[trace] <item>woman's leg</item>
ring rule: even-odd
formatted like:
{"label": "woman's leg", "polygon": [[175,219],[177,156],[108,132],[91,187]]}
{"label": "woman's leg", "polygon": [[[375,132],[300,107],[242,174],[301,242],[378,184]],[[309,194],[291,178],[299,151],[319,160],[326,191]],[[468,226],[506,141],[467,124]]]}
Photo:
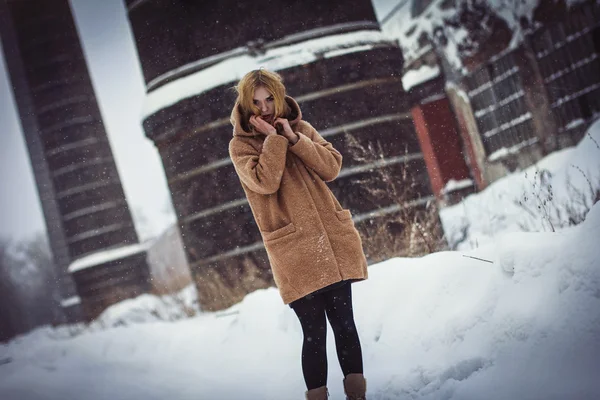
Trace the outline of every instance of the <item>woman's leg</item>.
{"label": "woman's leg", "polygon": [[327,330],[326,323],[325,306],[322,294],[318,295],[302,298],[291,303],[292,308],[298,317],[301,324],[304,336],[302,350],[302,367],[304,378],[308,390],[326,386],[327,380],[327,366],[326,339]]}
{"label": "woman's leg", "polygon": [[342,370],[345,377],[353,373],[363,374],[363,367],[362,352],[359,338],[354,320],[352,303],[351,284],[348,283],[339,288],[323,293],[326,313],[332,327],[334,334],[338,359]]}

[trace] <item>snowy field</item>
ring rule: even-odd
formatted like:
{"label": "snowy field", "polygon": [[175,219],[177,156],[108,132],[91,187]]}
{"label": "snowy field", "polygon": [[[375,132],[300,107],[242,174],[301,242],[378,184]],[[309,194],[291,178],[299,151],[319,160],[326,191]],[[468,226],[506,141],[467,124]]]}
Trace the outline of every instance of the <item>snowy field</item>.
{"label": "snowy field", "polygon": [[[578,146],[554,153],[532,167],[499,180],[486,189],[441,212],[444,229],[454,251],[441,252],[420,258],[396,258],[369,266],[370,280],[353,285],[355,315],[363,349],[369,400],[413,399],[448,400],[589,400],[600,398],[600,202],[591,207],[600,185],[600,120]],[[0,400],[143,400],[175,399],[264,400],[303,399],[305,390],[300,361],[302,330],[293,311],[282,303],[276,288],[256,291],[230,309],[215,313],[203,312],[197,306],[195,289],[189,286],[178,299],[146,295],[112,306],[90,326],[42,327],[0,346]],[[446,1],[435,0],[413,27],[408,23],[410,3],[384,26],[384,33],[336,35],[332,41],[318,40],[271,51],[258,61],[276,70],[312,60],[316,53],[331,57],[342,51],[364,51],[381,42],[399,39],[407,60],[419,56],[415,44],[422,33],[431,33],[438,22],[451,15],[440,6]],[[145,100],[142,115],[147,115],[177,101],[242,75],[237,64],[220,64],[217,81],[208,81],[200,73],[167,85]],[[343,399],[342,380],[331,329],[328,333],[329,389],[333,400]],[[403,77],[406,89],[439,74],[439,69],[424,67]],[[501,16],[515,30],[521,17],[529,19],[535,2],[523,2],[518,12]],[[454,65],[458,64],[457,45],[467,32],[462,27],[451,33],[446,55]],[[496,12],[505,9],[505,1],[488,0]],[[241,56],[233,61],[249,61]]]}
{"label": "snowy field", "polygon": [[463,250],[472,249],[494,240],[498,236],[512,232],[527,231],[558,231],[566,226],[572,225],[571,219],[579,220],[583,219],[593,200],[600,192],[600,120],[597,120],[577,146],[552,153],[535,165],[523,171],[509,175],[493,183],[482,192],[471,195],[457,205],[443,209],[440,214],[446,235],[452,248]]}
{"label": "snowy field", "polygon": [[[416,259],[398,258],[370,266],[370,280],[354,284],[356,319],[363,347],[369,399],[599,399],[600,391],[600,202],[593,207],[582,224],[551,229],[540,224],[540,232],[519,232],[527,215],[536,220],[510,200],[533,188],[528,185],[531,170],[505,178],[445,213],[446,228],[461,227],[456,221],[467,221],[471,230],[460,251],[443,252]],[[0,400],[115,399],[303,399],[304,388],[300,364],[302,332],[293,311],[282,304],[276,289],[261,290],[248,295],[240,304],[220,313],[199,312],[193,288],[188,288],[177,301],[147,295],[113,306],[90,327],[42,328],[0,347]],[[588,180],[576,181],[577,173],[568,181],[582,188],[600,172],[596,166],[600,151],[588,136],[577,147],[552,154],[537,167],[550,170],[555,199],[568,194],[568,185],[559,184],[577,165],[587,173]],[[329,330],[328,349],[330,371],[328,383],[332,399],[343,399],[341,372],[336,358],[332,334]],[[597,142],[600,135],[600,122],[589,131]],[[185,311],[195,311],[197,316],[185,319]]]}
{"label": "snowy field", "polygon": [[[535,166],[497,181],[488,188],[441,212],[445,229],[457,251],[442,252],[415,259],[396,258],[370,266],[370,280],[353,285],[356,318],[363,349],[369,400],[399,399],[600,399],[600,202],[585,215],[600,184],[600,120],[578,146],[551,154]],[[0,347],[0,400],[139,399],[302,399],[305,391],[300,362],[302,331],[293,311],[282,303],[276,289],[258,290],[227,311],[206,314],[197,308],[195,288],[189,287],[177,299],[147,295],[112,306],[93,325],[38,329]],[[332,399],[344,399],[331,329],[328,336],[329,386]],[[585,222],[569,227],[572,216],[585,216]]]}
{"label": "snowy field", "polygon": [[[600,399],[600,247],[600,203],[594,207],[583,224],[556,232],[507,234],[473,251],[436,253],[420,259],[392,259],[370,267],[370,280],[354,285],[356,316],[364,353],[369,399]],[[292,310],[282,304],[275,288],[254,292],[233,308],[222,313],[201,313],[196,317],[169,322],[157,320],[175,317],[159,300],[148,295],[108,310],[99,324],[70,338],[66,329],[42,328],[0,347],[0,398],[4,400],[105,399],[303,399],[304,385],[299,361],[302,337],[301,329]],[[341,378],[330,330],[329,335],[329,384],[332,399],[342,399]],[[147,310],[159,307],[152,318]]]}

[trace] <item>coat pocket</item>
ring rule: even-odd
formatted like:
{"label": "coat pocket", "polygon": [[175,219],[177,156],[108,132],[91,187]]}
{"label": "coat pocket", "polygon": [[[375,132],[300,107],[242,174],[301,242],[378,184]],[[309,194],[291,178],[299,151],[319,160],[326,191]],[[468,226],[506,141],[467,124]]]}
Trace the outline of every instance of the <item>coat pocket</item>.
{"label": "coat pocket", "polygon": [[310,265],[304,253],[299,251],[298,236],[294,225],[291,223],[272,232],[263,232],[263,241],[269,260],[275,283],[284,299],[297,298],[298,294],[295,284],[290,278],[291,273],[304,265]]}
{"label": "coat pocket", "polygon": [[340,211],[336,211],[336,214],[339,220],[342,221],[352,219],[352,215],[350,211],[346,209]]}
{"label": "coat pocket", "polygon": [[281,238],[295,232],[297,230],[296,229],[293,223],[289,223],[291,224],[286,225],[283,227],[270,232],[262,232],[263,240],[265,241],[269,241]]}

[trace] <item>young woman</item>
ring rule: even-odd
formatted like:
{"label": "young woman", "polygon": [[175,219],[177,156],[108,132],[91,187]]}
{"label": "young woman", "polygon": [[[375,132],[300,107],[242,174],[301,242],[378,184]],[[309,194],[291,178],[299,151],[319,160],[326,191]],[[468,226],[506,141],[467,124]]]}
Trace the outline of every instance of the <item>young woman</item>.
{"label": "young woman", "polygon": [[344,376],[344,388],[348,399],[365,399],[366,383],[363,374],[362,352],[353,316],[351,282],[367,279],[367,264],[360,237],[354,225],[350,211],[343,208],[325,183],[338,177],[342,163],[342,155],[307,122],[302,120],[302,114],[296,101],[287,95],[281,77],[275,73],[262,69],[248,72],[236,86],[238,97],[232,112],[233,137],[229,145],[229,152],[264,242],[274,279],[284,303],[289,305],[297,315],[303,330],[302,369],[307,388],[306,399],[327,399],[326,319],[328,319],[334,332],[337,354]]}

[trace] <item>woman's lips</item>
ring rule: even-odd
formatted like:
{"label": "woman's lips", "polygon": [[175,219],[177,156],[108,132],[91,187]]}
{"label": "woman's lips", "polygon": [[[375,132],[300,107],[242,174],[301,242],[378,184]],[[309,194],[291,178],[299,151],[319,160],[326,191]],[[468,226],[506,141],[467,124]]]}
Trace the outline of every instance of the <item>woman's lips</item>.
{"label": "woman's lips", "polygon": [[262,119],[270,123],[272,119],[272,115],[268,114],[270,115],[265,115],[261,116]]}

